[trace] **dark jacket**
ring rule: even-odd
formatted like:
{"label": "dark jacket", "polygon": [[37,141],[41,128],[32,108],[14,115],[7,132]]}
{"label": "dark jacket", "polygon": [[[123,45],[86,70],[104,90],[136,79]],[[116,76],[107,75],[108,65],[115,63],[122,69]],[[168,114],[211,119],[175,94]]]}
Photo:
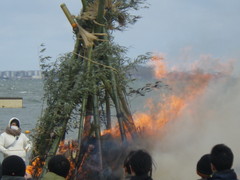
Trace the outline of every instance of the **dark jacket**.
{"label": "dark jacket", "polygon": [[213,173],[212,177],[208,179],[211,180],[237,180],[237,176],[234,170],[232,169],[230,170],[226,170]]}
{"label": "dark jacket", "polygon": [[65,180],[65,178],[56,174],[52,172],[48,172],[44,175],[43,180]]}
{"label": "dark jacket", "polygon": [[4,176],[6,175],[2,176],[1,180],[25,180],[25,178],[21,176],[22,177],[18,176]]}
{"label": "dark jacket", "polygon": [[0,162],[0,180],[2,176],[2,166]]}
{"label": "dark jacket", "polygon": [[132,176],[130,180],[153,180],[150,176],[146,175],[142,175],[144,176]]}

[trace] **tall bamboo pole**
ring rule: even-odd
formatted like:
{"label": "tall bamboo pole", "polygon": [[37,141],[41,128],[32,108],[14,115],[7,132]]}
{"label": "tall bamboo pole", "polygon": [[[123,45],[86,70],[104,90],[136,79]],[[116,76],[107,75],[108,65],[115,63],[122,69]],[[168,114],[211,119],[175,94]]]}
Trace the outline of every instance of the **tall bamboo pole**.
{"label": "tall bamboo pole", "polygon": [[81,0],[83,8],[82,6],[83,13],[84,12],[85,12],[87,5],[87,0]]}
{"label": "tall bamboo pole", "polygon": [[122,140],[124,143],[127,140],[125,130],[123,124],[123,119],[124,121],[123,114],[120,108],[120,104],[119,97],[117,91],[117,87],[115,77],[115,75],[113,71],[111,71],[111,78],[112,84],[113,94],[113,98],[115,99],[113,99],[116,109],[118,122]]}
{"label": "tall bamboo pole", "polygon": [[[121,135],[122,141],[126,141],[126,136],[123,124],[123,118],[122,113],[120,109],[119,97],[118,96],[117,89],[116,78],[114,73],[111,69],[111,80],[112,84],[113,94],[114,102],[117,114],[118,124],[119,122],[119,127]],[[97,20],[98,23],[103,24],[104,22],[103,13],[104,15],[104,10],[105,0],[100,0],[99,3],[98,13]],[[99,26],[97,26],[96,31],[96,32],[100,32],[104,33],[106,32],[105,27]],[[111,67],[111,62],[110,64],[109,59],[108,57],[106,60],[107,61],[107,65],[110,65]],[[102,37],[107,40],[106,36]],[[109,3],[111,3],[110,0]]]}
{"label": "tall bamboo pole", "polygon": [[61,126],[61,130],[57,136],[54,140],[51,147],[49,153],[48,151],[48,155],[45,161],[45,164],[44,164],[42,172],[40,176],[40,178],[41,180],[46,173],[47,171],[47,166],[48,162],[53,155],[55,155],[59,146],[59,144],[62,138],[65,134],[66,129],[68,121],[68,118],[63,121],[63,126]]}
{"label": "tall bamboo pole", "polygon": [[[87,104],[88,94],[85,92],[83,96],[82,106],[81,110],[82,109],[80,118],[80,122],[78,134],[78,144],[80,150],[80,148],[83,134],[84,124],[84,120],[86,116],[86,110],[87,112],[86,106]],[[89,61],[85,61],[84,64],[85,64],[87,68],[85,73],[87,74],[86,81],[90,80],[89,79],[89,74],[91,70],[91,62]],[[88,49],[86,54],[88,58],[91,58],[92,51],[92,47],[88,48]]]}
{"label": "tall bamboo pole", "polygon": [[128,129],[133,138],[136,138],[137,136],[137,132],[132,115],[130,111],[130,109],[125,96],[124,97],[123,89],[122,91],[119,87],[118,92],[120,99],[121,103],[121,107],[123,110],[125,119],[124,117],[124,123]]}
{"label": "tall bamboo pole", "polygon": [[105,94],[106,108],[106,118],[107,122],[106,129],[111,129],[112,125],[111,124],[111,114],[110,103],[110,99],[109,94],[107,90],[105,90]]}
{"label": "tall bamboo pole", "polygon": [[98,104],[98,99],[96,86],[95,84],[94,91],[93,99],[93,103],[94,109],[93,107],[94,117],[94,123],[96,128],[95,129],[95,133],[97,140],[98,151],[99,161],[100,176],[99,179],[102,180],[102,171],[103,167],[102,160],[102,152],[101,141],[100,137],[101,137],[100,131],[101,133],[100,126],[99,114],[98,107],[99,107]]}

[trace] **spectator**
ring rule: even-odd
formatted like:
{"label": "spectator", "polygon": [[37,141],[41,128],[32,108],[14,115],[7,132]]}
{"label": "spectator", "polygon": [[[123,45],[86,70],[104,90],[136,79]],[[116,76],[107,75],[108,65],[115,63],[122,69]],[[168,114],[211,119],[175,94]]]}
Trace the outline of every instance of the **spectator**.
{"label": "spectator", "polygon": [[152,177],[152,164],[153,166],[152,157],[145,151],[141,150],[137,150],[133,152],[130,152],[125,161],[125,166],[126,166],[130,167],[125,169],[131,174],[130,180],[152,180],[151,175]]}
{"label": "spectator", "polygon": [[25,180],[24,175],[25,177],[25,172],[26,168],[25,163],[21,157],[14,155],[10,156],[9,156],[3,160],[2,165],[2,176],[1,180]]}
{"label": "spectator", "polygon": [[207,154],[203,155],[197,163],[196,171],[199,176],[200,176],[202,180],[205,179],[209,178],[212,174],[211,163],[210,154]]}
{"label": "spectator", "polygon": [[230,168],[232,168],[232,167],[234,156],[230,148],[223,144],[217,144],[212,148],[210,156],[211,160],[211,164],[213,172],[213,174],[210,180],[237,180],[237,176],[234,170]]}
{"label": "spectator", "polygon": [[5,158],[11,155],[15,155],[20,156],[25,162],[26,154],[29,150],[30,150],[32,146],[30,141],[26,135],[22,133],[21,134],[20,122],[18,118],[14,117],[9,120],[9,123],[5,131],[5,132],[0,135],[0,151],[3,153],[4,157]]}
{"label": "spectator", "polygon": [[0,162],[0,180],[2,176],[2,164]]}
{"label": "spectator", "polygon": [[127,156],[124,161],[124,165],[123,165],[125,177],[125,180],[130,180],[131,178],[131,170],[129,162],[132,155],[133,153],[134,155],[135,151],[131,151]]}
{"label": "spectator", "polygon": [[48,172],[44,175],[43,180],[65,180],[68,175],[70,168],[70,163],[68,159],[65,156],[61,155],[55,155],[49,160],[48,164],[48,168],[49,172]]}

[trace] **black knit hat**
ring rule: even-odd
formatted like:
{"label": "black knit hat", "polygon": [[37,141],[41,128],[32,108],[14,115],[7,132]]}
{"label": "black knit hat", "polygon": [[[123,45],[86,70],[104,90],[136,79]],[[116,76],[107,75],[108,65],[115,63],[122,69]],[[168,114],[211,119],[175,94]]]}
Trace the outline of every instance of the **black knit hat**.
{"label": "black knit hat", "polygon": [[9,156],[4,159],[2,163],[2,175],[11,176],[20,176],[24,177],[26,168],[26,166],[24,161],[21,157],[14,155],[10,156]]}
{"label": "black knit hat", "polygon": [[204,155],[200,158],[200,159],[197,164],[197,171],[202,174],[209,175],[213,174],[212,173],[211,165],[210,154],[206,154]]}
{"label": "black knit hat", "polygon": [[65,156],[61,155],[56,155],[54,156],[50,159],[48,163],[48,167],[49,171],[54,173],[65,178],[66,178],[69,172],[70,168],[70,163],[69,161]]}

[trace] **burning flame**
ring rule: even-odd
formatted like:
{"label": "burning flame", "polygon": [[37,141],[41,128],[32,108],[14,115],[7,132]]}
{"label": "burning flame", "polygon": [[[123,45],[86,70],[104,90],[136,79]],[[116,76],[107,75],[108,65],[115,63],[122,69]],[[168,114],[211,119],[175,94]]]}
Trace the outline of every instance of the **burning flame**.
{"label": "burning flame", "polygon": [[152,62],[151,61],[150,65],[153,65],[154,71],[154,73],[155,77],[159,78],[163,78],[166,74],[167,73],[167,69],[166,64],[162,61],[164,60],[164,56],[162,55],[155,55],[151,58]]}
{"label": "burning flame", "polygon": [[[59,142],[59,147],[57,153],[55,154],[61,154],[68,158],[68,159],[70,163],[70,168],[69,173],[66,179],[68,180],[71,179],[72,176],[76,167],[76,161],[75,163],[76,157],[77,153],[78,155],[77,142],[70,140],[72,141],[66,140]],[[26,173],[31,175],[35,177],[40,177],[40,176],[42,172],[42,167],[44,166],[45,162],[41,161],[39,157],[38,157],[34,159],[31,164],[26,167]]]}
{"label": "burning flame", "polygon": [[[177,116],[185,106],[186,104],[183,99],[180,98],[176,96],[171,96],[166,99],[165,103],[158,103],[153,110],[152,107],[153,109],[152,103],[153,102],[149,100],[149,102],[148,106],[150,107],[150,111],[146,113],[141,112],[134,114],[135,120],[135,124],[140,130],[141,131],[150,135],[154,134],[157,130],[161,129],[168,121],[177,117]],[[158,112],[155,111],[157,110]]]}
{"label": "burning flame", "polygon": [[[170,121],[176,119],[181,113],[188,105],[192,101],[196,98],[202,95],[206,89],[211,79],[218,77],[213,74],[206,72],[202,71],[195,67],[193,70],[187,72],[175,71],[167,72],[167,66],[163,60],[163,55],[156,55],[152,57],[150,65],[153,67],[154,74],[156,79],[160,79],[164,78],[164,83],[168,85],[171,89],[170,91],[163,94],[159,94],[159,97],[154,97],[154,99],[149,99],[145,105],[149,111],[145,112],[138,112],[133,115],[135,125],[140,132],[144,132],[144,134],[152,135]],[[102,135],[109,133],[115,137],[120,136],[118,127],[115,127],[110,130],[103,130]]]}
{"label": "burning flame", "polygon": [[149,110],[146,112],[138,112],[134,114],[135,125],[140,131],[144,131],[145,134],[153,134],[164,126],[168,122],[177,118],[183,109],[193,100],[203,94],[211,79],[217,76],[213,75],[214,74],[204,72],[196,68],[194,71],[186,72],[167,72],[166,64],[162,61],[163,57],[153,56],[151,63],[154,73],[156,79],[164,78],[165,83],[171,87],[172,91],[163,95],[160,94],[159,98],[155,98],[159,101],[155,102],[151,99],[147,101],[146,106]]}
{"label": "burning flame", "polygon": [[74,174],[76,166],[76,161],[77,155],[79,151],[78,149],[78,145],[77,141],[69,140],[65,140],[60,142],[57,154],[61,154],[66,156],[68,159],[70,163],[70,168],[69,173],[66,179],[68,180],[71,179],[71,178]]}
{"label": "burning flame", "polygon": [[42,168],[39,168],[43,166],[41,165],[44,165],[44,162],[41,161],[39,157],[38,157],[34,159],[31,164],[26,167],[26,173],[32,175],[33,177],[33,175],[37,177],[38,177],[40,176],[42,172]]}
{"label": "burning flame", "polygon": [[120,137],[120,135],[119,126],[115,126],[114,128],[110,129],[106,129],[101,131],[101,136],[103,136],[107,134],[111,134],[113,136],[111,137],[117,138],[115,137]]}
{"label": "burning flame", "polygon": [[[134,123],[141,135],[141,131],[146,135],[153,135],[162,128],[170,121],[177,119],[177,118],[185,108],[189,108],[188,104],[196,98],[201,96],[208,86],[209,82],[214,78],[218,78],[219,76],[213,73],[205,72],[200,70],[196,67],[194,67],[194,70],[187,72],[176,71],[168,72],[166,66],[165,62],[163,62],[163,57],[156,56],[152,57],[151,65],[153,66],[154,74],[156,79],[160,79],[164,78],[165,83],[172,89],[167,92],[160,94],[159,97],[152,99],[148,99],[145,106],[148,108],[148,112],[138,112],[133,115],[134,119]],[[76,156],[79,152],[77,142],[71,141],[63,141],[59,144],[58,154],[64,154],[69,160],[71,164],[70,173],[67,179],[71,179],[76,168]],[[88,160],[91,155],[92,145],[89,145],[87,152],[84,153],[83,159],[80,165],[77,170],[78,174],[83,175],[89,173],[84,167],[84,163]],[[111,134],[115,138],[120,136],[119,126],[116,126],[112,128],[101,132],[101,136],[104,136],[106,134]],[[34,168],[39,163],[40,159],[36,158],[31,165],[27,167],[27,173],[33,174]],[[87,136],[90,128],[90,123],[91,117],[87,116],[85,120],[87,122],[84,131],[84,136]],[[38,169],[37,174],[40,175],[41,173],[41,169]],[[96,167],[95,166],[95,170],[100,171],[100,168]]]}

